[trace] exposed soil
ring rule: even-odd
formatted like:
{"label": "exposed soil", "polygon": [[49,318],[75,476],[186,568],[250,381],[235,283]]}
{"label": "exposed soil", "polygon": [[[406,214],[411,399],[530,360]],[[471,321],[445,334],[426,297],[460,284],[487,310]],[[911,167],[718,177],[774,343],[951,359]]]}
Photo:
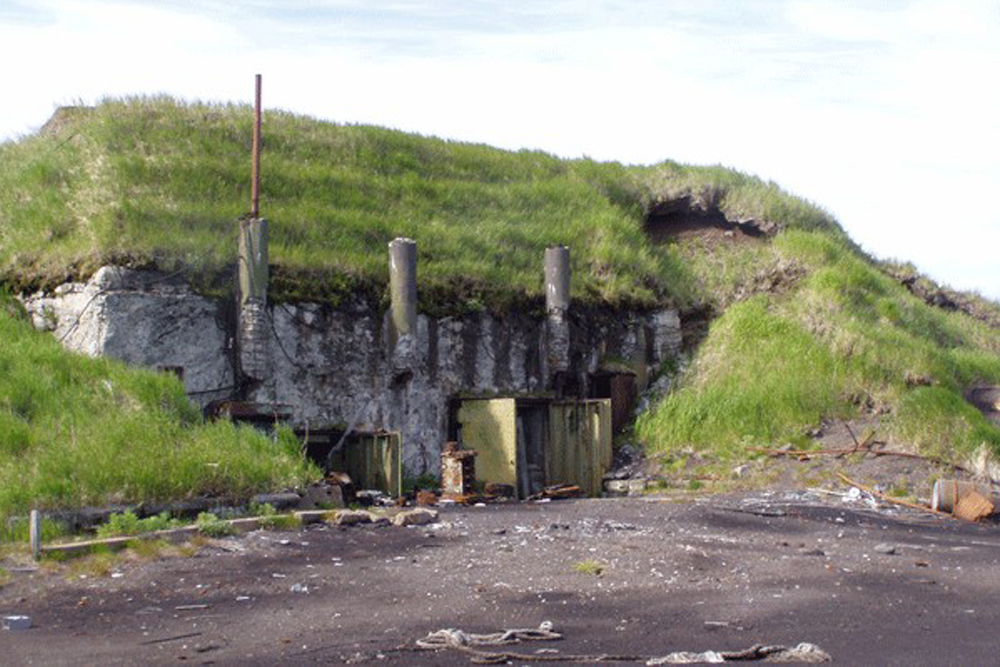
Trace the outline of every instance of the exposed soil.
{"label": "exposed soil", "polygon": [[763,234],[756,225],[742,225],[730,220],[717,208],[703,208],[693,204],[687,197],[657,204],[646,216],[644,227],[647,237],[654,243],[660,244],[696,240],[707,245],[754,243],[758,242]]}
{"label": "exposed soil", "polygon": [[413,528],[315,526],[291,532],[260,532],[205,544],[194,556],[118,562],[106,576],[68,577],[65,564],[52,572],[13,572],[13,581],[0,591],[0,613],[30,615],[34,629],[0,633],[6,664],[293,663],[469,664],[468,654],[418,651],[414,641],[444,627],[486,633],[552,622],[562,641],[521,644],[500,649],[546,657],[608,653],[654,657],[675,651],[740,650],[755,644],[817,644],[841,664],[985,664],[994,662],[1000,591],[1000,532],[995,524],[974,525],[879,503],[866,496],[843,497],[818,490],[771,490],[691,497],[653,497],[512,504],[443,509],[440,524]]}
{"label": "exposed soil", "polygon": [[969,391],[966,398],[973,405],[982,412],[984,416],[994,424],[1000,427],[1000,387],[992,386],[981,386],[973,388]]}

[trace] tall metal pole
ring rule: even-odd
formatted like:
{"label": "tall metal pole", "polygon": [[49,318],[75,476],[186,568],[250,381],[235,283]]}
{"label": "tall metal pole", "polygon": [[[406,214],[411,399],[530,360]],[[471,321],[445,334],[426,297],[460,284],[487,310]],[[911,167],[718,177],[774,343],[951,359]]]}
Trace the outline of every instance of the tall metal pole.
{"label": "tall metal pole", "polygon": [[255,219],[259,217],[259,198],[260,156],[261,132],[261,74],[255,75],[255,112],[252,143],[252,198],[251,217]]}

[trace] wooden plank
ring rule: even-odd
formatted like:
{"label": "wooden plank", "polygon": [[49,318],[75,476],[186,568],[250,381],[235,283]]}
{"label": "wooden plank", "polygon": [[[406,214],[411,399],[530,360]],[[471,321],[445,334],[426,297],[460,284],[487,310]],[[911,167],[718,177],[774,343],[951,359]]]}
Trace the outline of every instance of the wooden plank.
{"label": "wooden plank", "polygon": [[[173,542],[186,541],[198,533],[198,527],[193,525],[178,528],[156,531],[139,535],[110,537],[69,543],[45,545],[41,546],[41,553],[54,553],[71,554],[89,551],[96,547],[103,547],[113,549],[124,548],[129,543],[138,540],[154,540],[158,539]],[[260,528],[262,517],[245,517],[225,521],[237,532],[249,532]],[[297,511],[292,514],[304,524],[323,522],[330,513],[330,510],[309,510],[307,511]]]}

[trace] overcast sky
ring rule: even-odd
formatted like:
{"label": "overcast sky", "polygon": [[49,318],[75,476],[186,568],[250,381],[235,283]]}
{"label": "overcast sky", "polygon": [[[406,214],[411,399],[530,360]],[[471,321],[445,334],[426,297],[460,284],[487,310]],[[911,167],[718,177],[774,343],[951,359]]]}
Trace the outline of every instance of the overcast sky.
{"label": "overcast sky", "polygon": [[834,0],[328,0],[322,1],[236,0],[0,0],[0,59],[4,64],[0,141],[36,130],[60,104],[93,103],[105,96],[168,93],[188,100],[251,101],[254,73],[264,74],[264,105],[341,122],[369,123],[508,148],[538,148],[563,156],[648,164],[667,159],[696,164],[723,164],[767,178],[831,211],[863,247],[879,256],[909,260],[941,282],[1000,298],[1000,104],[1000,3],[996,0]]}

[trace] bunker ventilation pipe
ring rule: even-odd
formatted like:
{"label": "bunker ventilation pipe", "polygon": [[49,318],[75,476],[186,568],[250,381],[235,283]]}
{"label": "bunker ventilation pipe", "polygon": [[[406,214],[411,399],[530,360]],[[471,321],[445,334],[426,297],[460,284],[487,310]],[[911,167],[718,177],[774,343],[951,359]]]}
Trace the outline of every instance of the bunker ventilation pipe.
{"label": "bunker ventilation pipe", "polygon": [[414,240],[407,238],[395,238],[389,245],[390,298],[391,302],[388,325],[388,348],[397,377],[401,372],[412,370],[416,349],[417,321],[417,245]]}
{"label": "bunker ventilation pipe", "polygon": [[268,226],[265,219],[249,219],[239,221],[238,279],[239,283],[239,314],[238,343],[240,367],[244,379],[257,384],[263,382],[267,377],[269,354],[268,350],[269,336],[266,307],[268,272]]}
{"label": "bunker ventilation pipe", "polygon": [[238,386],[248,383],[252,386],[260,385],[267,378],[269,357],[266,303],[269,277],[268,260],[268,224],[259,215],[260,150],[261,142],[261,74],[255,75],[255,103],[252,145],[252,175],[251,214],[249,218],[239,221],[238,254],[238,329],[237,338],[239,370]]}
{"label": "bunker ventilation pipe", "polygon": [[547,321],[546,322],[546,359],[549,371],[550,383],[555,390],[560,393],[570,367],[570,331],[568,317],[568,311],[570,304],[570,249],[561,245],[546,249],[544,266]]}

